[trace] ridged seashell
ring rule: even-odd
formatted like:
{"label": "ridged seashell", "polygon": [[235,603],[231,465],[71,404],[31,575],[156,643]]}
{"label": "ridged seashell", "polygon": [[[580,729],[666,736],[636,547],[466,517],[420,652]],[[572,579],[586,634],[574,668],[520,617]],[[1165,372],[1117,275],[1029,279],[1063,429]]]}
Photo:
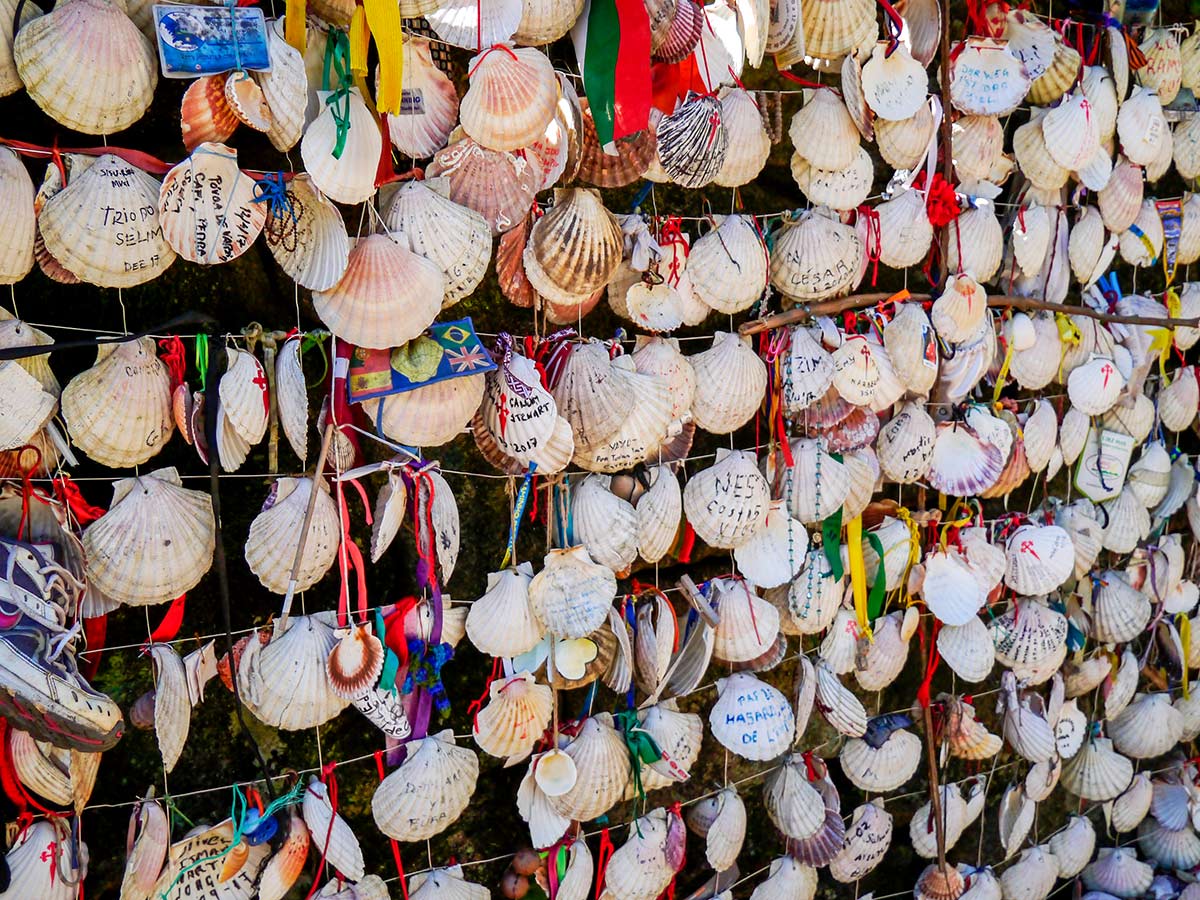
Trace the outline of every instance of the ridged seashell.
{"label": "ridged seashell", "polygon": [[605,712],[586,718],[576,737],[564,748],[564,752],[574,761],[578,777],[573,787],[564,793],[550,798],[551,805],[563,816],[580,821],[591,819],[606,813],[623,795],[630,778],[629,756],[620,733],[613,727],[611,716]]}
{"label": "ridged seashell", "polygon": [[[27,170],[13,149],[5,148],[0,154],[0,201],[9,212],[8,224],[0,241],[0,283],[11,284],[24,278],[32,269],[34,258],[34,244],[36,229],[36,220],[34,210],[34,188]],[[4,42],[0,36],[0,46]]]}
{"label": "ridged seashell", "polygon": [[1135,165],[1147,166],[1155,160],[1170,129],[1163,116],[1159,98],[1151,91],[1139,85],[1121,105],[1117,118],[1117,132],[1124,155]]}
{"label": "ridged seashell", "polygon": [[519,787],[517,795],[517,806],[519,814],[529,825],[531,839],[535,846],[549,846],[561,838],[570,824],[570,819],[559,814],[551,804],[551,798],[542,789],[534,773],[541,775],[549,768],[553,768],[553,762],[545,768],[540,768],[543,760],[564,762],[562,776],[554,790],[566,791],[576,778],[574,763],[561,750],[550,753],[540,754],[534,757]]}
{"label": "ridged seashell", "polygon": [[1170,455],[1160,440],[1145,445],[1141,453],[1129,470],[1126,483],[1143,505],[1149,508],[1156,507],[1165,496],[1169,486],[1172,461]]}
{"label": "ridged seashell", "polygon": [[666,556],[674,542],[679,529],[682,512],[682,492],[675,474],[667,465],[652,466],[651,487],[636,500],[638,553],[646,562],[656,562]]}
{"label": "ridged seashell", "polygon": [[[924,199],[918,191],[909,190],[877,205],[875,210],[879,216],[880,234],[879,244],[880,260],[883,264],[895,268],[907,268],[921,262],[928,252],[933,236],[933,230],[928,218]],[[904,304],[902,308],[917,307],[917,304]],[[885,326],[885,346],[887,330]]]}
{"label": "ridged seashell", "polygon": [[460,115],[463,130],[479,144],[492,150],[509,151],[529,146],[538,140],[554,117],[558,84],[548,57],[532,47],[515,49],[498,43],[481,52],[470,63],[470,86],[461,104]]}
{"label": "ridged seashell", "polygon": [[920,738],[908,731],[898,729],[891,732],[884,743],[877,749],[861,738],[852,738],[846,742],[839,755],[844,774],[854,784],[862,790],[872,793],[882,793],[895,790],[904,784],[914,775],[921,760],[922,747]]}
{"label": "ridged seashell", "polygon": [[373,688],[378,680],[384,664],[384,652],[382,644],[369,627],[361,625],[352,625],[337,632],[338,641],[327,657],[326,670],[331,689],[340,696],[352,701]]}
{"label": "ridged seashell", "polygon": [[902,623],[906,614],[896,612],[876,620],[873,630],[874,639],[865,653],[865,666],[854,668],[855,679],[865,691],[880,691],[895,681],[903,669],[907,660],[909,641],[903,634]]}
{"label": "ridged seashell", "polygon": [[337,716],[349,701],[333,691],[327,673],[327,658],[339,642],[329,622],[333,617],[319,614],[311,616],[293,616],[287,622],[286,630],[279,630],[278,622],[269,642],[264,645],[258,640],[251,640],[242,654],[237,673],[239,691],[243,701],[260,720],[273,727],[293,731],[316,727]]}
{"label": "ridged seashell", "polygon": [[1104,643],[1124,643],[1139,635],[1150,619],[1151,609],[1149,600],[1140,592],[1133,588],[1121,573],[1109,569],[1095,577],[1091,594],[1092,606],[1090,634],[1094,640]]}
{"label": "ridged seashell", "polygon": [[548,686],[537,684],[532,674],[524,672],[507,679],[496,679],[489,687],[489,701],[477,714],[473,728],[473,735],[480,749],[492,756],[502,758],[527,756],[549,723],[552,710],[552,691]]}
{"label": "ridged seashell", "polygon": [[1147,395],[1138,392],[1131,407],[1126,407],[1120,401],[1103,416],[1100,423],[1103,428],[1116,431],[1134,438],[1136,444],[1146,440],[1154,421],[1154,404]]}
{"label": "ridged seashell", "polygon": [[484,654],[499,657],[515,657],[532,649],[542,639],[543,631],[532,611],[529,598],[529,584],[532,579],[532,566],[527,562],[518,566],[488,575],[487,590],[481,598],[472,604],[466,618],[466,631],[473,645]]}
{"label": "ridged seashell", "polygon": [[1067,824],[1063,829],[1051,836],[1048,842],[1050,850],[1054,854],[1059,870],[1059,877],[1072,878],[1079,874],[1090,860],[1095,847],[1096,837],[1095,831],[1089,819],[1083,815],[1076,815],[1071,817]]}
{"label": "ridged seashell", "polygon": [[41,900],[70,900],[78,894],[79,883],[83,880],[87,865],[87,844],[73,844],[70,827],[60,819],[41,819],[20,830],[5,857],[9,876],[6,889],[0,895],[7,898],[37,898]]}
{"label": "ridged seashell", "polygon": [[931,320],[940,337],[952,343],[965,342],[978,331],[987,314],[987,294],[978,282],[966,275],[959,275],[951,280],[933,305],[931,312]]}
{"label": "ridged seashell", "polygon": [[1047,594],[1056,589],[1072,575],[1074,568],[1074,550],[1069,536],[1063,528],[1056,526],[1040,526],[1026,525],[1018,528],[1010,535],[1006,543],[1007,563],[1004,582],[1020,595],[1038,595]]}
{"label": "ridged seashell", "polygon": [[878,35],[878,25],[870,15],[870,6],[861,2],[818,3],[807,7],[801,2],[801,26],[804,43],[804,53],[815,59],[840,62],[843,57],[863,46],[873,47]]}
{"label": "ridged seashell", "polygon": [[[54,394],[45,390],[38,380],[17,362],[9,360],[0,365],[0,390],[4,399],[0,404],[0,410],[3,414],[3,425],[0,429],[0,445],[6,450],[13,450],[20,454],[20,448],[34,440],[54,415],[57,405]],[[49,460],[44,453],[43,464]]]}
{"label": "ridged seashell", "polygon": [[266,243],[282,269],[300,285],[314,291],[330,291],[342,278],[346,271],[350,249],[350,243],[340,211],[315,186],[308,174],[298,173],[287,185],[285,202],[278,208],[272,208],[263,229]]}
{"label": "ridged seashell", "polygon": [[130,900],[149,900],[165,859],[170,841],[170,831],[166,812],[158,802],[148,799],[135,806],[130,820],[127,858],[121,886],[121,897]]}
{"label": "ridged seashell", "polygon": [[572,0],[566,3],[559,3],[554,0],[524,0],[522,16],[513,38],[515,43],[528,46],[540,46],[552,43],[565,35],[582,12],[584,0]]}
{"label": "ridged seashell", "polygon": [[775,759],[791,746],[795,729],[795,718],[790,702],[779,690],[747,672],[737,672],[717,682],[718,698],[709,715],[709,725],[714,737],[727,749],[745,759],[759,761]]}
{"label": "ridged seashell", "polygon": [[170,601],[194,587],[209,569],[215,544],[215,522],[208,494],[185,489],[174,467],[115,482],[113,499],[109,512],[84,530],[83,541],[89,581],[110,598],[131,605],[146,605]]}
{"label": "ridged seashell", "polygon": [[[246,562],[265,588],[275,593],[287,593],[303,522],[313,484],[312,478],[285,478],[276,480],[262,510],[251,524],[245,547]],[[328,486],[322,478],[301,561],[296,577],[295,591],[304,591],[316,584],[333,564],[341,537],[341,532],[336,505],[330,496]]]}
{"label": "ridged seashell", "polygon": [[597,341],[573,345],[556,383],[551,388],[559,413],[569,421],[573,431],[576,448],[585,450],[599,447],[618,430],[633,405],[632,383],[614,372],[606,348]]}
{"label": "ridged seashell", "polygon": [[632,504],[610,491],[611,477],[592,473],[576,486],[572,494],[571,513],[574,539],[586,548],[590,557],[596,562],[618,572],[626,571],[638,554],[637,516]]}
{"label": "ridged seashell", "polygon": [[884,859],[891,844],[893,829],[893,816],[884,809],[882,801],[878,798],[856,808],[848,825],[844,847],[840,854],[829,863],[829,872],[837,881],[847,884],[858,880],[873,871]]}
{"label": "ridged seashell", "polygon": [[173,770],[185,746],[189,730],[192,704],[189,698],[188,676],[182,660],[169,644],[154,642],[149,646],[155,674],[154,726],[164,768],[167,773]]}
{"label": "ridged seashell", "polygon": [[[695,426],[687,424],[676,434],[683,451],[673,450],[668,440],[672,424],[672,396],[667,381],[656,376],[638,373],[631,357],[621,356],[612,361],[611,370],[614,380],[625,384],[615,390],[615,396],[631,396],[631,402],[617,428],[601,445],[581,451],[576,440],[575,462],[587,470],[612,473],[631,468],[642,462],[653,463],[670,461],[685,455]],[[563,405],[556,391],[555,396],[562,414]]]}
{"label": "ridged seashell", "polygon": [[[884,346],[897,373],[911,394],[927,397],[937,378],[938,372],[938,360],[933,326],[921,305],[916,303],[902,303],[894,319],[884,327],[883,336]],[[884,218],[881,212],[880,222],[883,229]]]}
{"label": "ridged seashell", "polygon": [[449,0],[441,3],[429,3],[422,12],[438,36],[448,44],[473,50],[509,41],[521,21],[523,5],[519,0],[499,0],[483,5],[465,0]]}
{"label": "ridged seashell", "polygon": [[1162,106],[1170,105],[1180,90],[1183,74],[1183,67],[1180,43],[1172,30],[1161,28],[1147,28],[1139,48],[1146,58],[1146,64],[1136,72],[1141,85],[1154,92]]}
{"label": "ridged seashell", "polygon": [[809,551],[802,574],[793,580],[788,592],[788,606],[792,621],[802,634],[816,634],[826,629],[836,616],[842,597],[843,581],[833,578],[829,562],[822,550],[817,548]]}
{"label": "ridged seashell", "polygon": [[1013,148],[1017,163],[1021,171],[1035,187],[1045,190],[1056,190],[1065,185],[1070,176],[1071,170],[1058,164],[1050,152],[1042,128],[1043,119],[1035,118],[1016,130],[1013,139]]}
{"label": "ridged seashell", "polygon": [[1067,384],[1069,396],[1073,407],[1090,416],[1102,415],[1110,410],[1117,401],[1126,384],[1126,380],[1112,359],[1101,356],[1093,356],[1091,360],[1075,368],[1068,377]]}
{"label": "ridged seashell", "polygon": [[999,268],[1003,254],[1003,232],[991,203],[981,203],[964,211],[957,217],[955,226],[949,230],[947,264],[951,270],[967,275],[979,282],[989,281]]}
{"label": "ridged seashell", "polygon": [[929,483],[944,493],[955,496],[974,496],[996,483],[1004,467],[1005,457],[996,445],[987,441],[967,424],[943,421],[938,427],[933,449],[933,456],[926,474]]}
{"label": "ridged seashell", "polygon": [[939,652],[947,664],[958,676],[971,683],[983,681],[991,672],[994,660],[992,639],[985,624],[979,618],[971,618],[963,626],[944,626],[938,633],[937,644]]}
{"label": "ridged seashell", "polygon": [[97,347],[96,364],[73,378],[64,389],[61,400],[62,412],[74,444],[95,461],[112,469],[143,464],[160,450],[173,432],[169,377],[166,367],[155,355],[155,345],[150,337]]}
{"label": "ridged seashell", "polygon": [[[673,861],[670,834],[673,828],[671,820],[679,822],[678,818],[659,808],[636,820],[629,827],[627,841],[613,853],[605,873],[605,894],[624,900],[652,900],[667,888],[675,874],[677,862]],[[681,0],[680,6],[691,0]]]}
{"label": "ridged seashell", "polygon": [[1181,713],[1171,705],[1170,696],[1163,694],[1142,694],[1136,696],[1130,704],[1117,715],[1108,721],[1108,732],[1118,752],[1134,759],[1146,759],[1159,756],[1166,752],[1178,742],[1182,734],[1183,722]]}
{"label": "ridged seashell", "polygon": [[124,5],[106,0],[74,0],[22,26],[11,47],[18,74],[29,95],[46,114],[65,127],[89,134],[111,134],[123,130],[141,118],[151,103],[159,72],[151,45],[125,13]]}
{"label": "ridged seashell", "polygon": [[597,192],[582,188],[556,189],[553,208],[535,223],[523,255],[526,274],[538,294],[557,303],[577,305],[608,283],[621,259],[622,247],[620,228],[612,214],[604,207]]}
{"label": "ridged seashell", "polygon": [[[1133,774],[1132,763],[1113,749],[1111,740],[1107,738],[1091,738],[1085,742],[1082,748],[1064,764],[1060,782],[1070,792],[1083,799],[1097,802],[1115,799],[1129,787]],[[1149,809],[1149,795],[1145,806]]]}
{"label": "ridged seashell", "polygon": [[795,151],[811,165],[819,169],[834,171],[844,169],[853,163],[859,146],[859,133],[844,103],[832,89],[816,89],[792,118],[789,128],[789,134]]}
{"label": "ridged seashell", "polygon": [[[710,866],[717,872],[724,872],[732,866],[741,850],[745,835],[747,820],[745,805],[735,789],[727,788],[720,791],[708,801],[701,801],[712,806],[711,818],[705,824],[704,832],[701,836],[706,838],[706,858]],[[692,825],[692,817],[688,816],[688,824]]]}
{"label": "ridged seashell", "polygon": [[814,209],[791,221],[786,220],[776,237],[771,257],[771,284],[789,299],[800,303],[824,299],[841,294],[849,288],[856,278],[863,255],[863,244],[854,228],[829,218],[830,212]]}
{"label": "ridged seashell", "polygon": [[1107,233],[1101,213],[1095,206],[1088,205],[1070,233],[1069,244],[1069,259],[1075,279],[1085,287],[1090,286],[1106,271],[1112,260],[1117,246],[1117,239]]}
{"label": "ridged seashell", "polygon": [[429,40],[413,35],[406,35],[403,50],[404,81],[400,115],[388,114],[388,129],[391,142],[401,154],[416,158],[428,158],[444,147],[458,119],[459,101],[453,82],[439,69],[432,59]]}
{"label": "ridged seashell", "polygon": [[398,347],[421,334],[441,309],[446,280],[437,264],[412,251],[393,238],[378,233],[359,240],[351,251],[344,276],[333,288],[313,294],[314,306],[322,320],[338,336],[358,346],[376,348]]}
{"label": "ridged seashell", "polygon": [[932,112],[927,105],[922,105],[912,117],[897,121],[877,120],[874,125],[876,141],[880,154],[888,164],[896,168],[916,169],[924,158],[931,138],[936,127]]}
{"label": "ridged seashell", "polygon": [[1019,106],[1028,90],[1032,75],[1016,52],[1004,42],[978,38],[968,38],[962,47],[957,49],[951,64],[951,103],[958,110],[969,115],[1004,116]]}
{"label": "ridged seashell", "polygon": [[958,553],[938,551],[927,555],[924,562],[925,575],[922,590],[922,595],[929,609],[939,621],[951,626],[961,626],[967,624],[976,615],[987,600],[987,589]]}
{"label": "ridged seashell", "polygon": [[1122,157],[1120,157],[1105,188],[1098,193],[1097,201],[1103,223],[1109,231],[1118,234],[1125,232],[1134,222],[1142,206],[1143,194],[1143,175],[1141,167]]}
{"label": "ridged seashell", "polygon": [[1176,869],[1190,869],[1200,862],[1200,839],[1190,825],[1177,830],[1170,830],[1162,827],[1152,818],[1146,818],[1139,827],[1138,845],[1144,855],[1161,866]]}
{"label": "ridged seashell", "polygon": [[716,660],[733,663],[745,663],[757,659],[769,651],[777,638],[779,627],[779,613],[775,607],[756,593],[747,581],[719,579],[713,582],[714,602],[720,614],[720,620],[714,630],[713,655]]}
{"label": "ridged seashell", "polygon": [[[373,196],[376,190],[375,175],[382,150],[382,137],[378,124],[355,87],[341,97],[334,94],[317,93],[322,102],[320,114],[306,128],[300,143],[301,155],[305,169],[321,192],[336,202],[353,205],[364,202]],[[336,105],[346,105],[345,119],[350,123],[342,151],[335,157],[339,127],[334,115]]]}
{"label": "ridged seashell", "polygon": [[947,703],[947,735],[950,752],[953,756],[970,760],[987,759],[997,754],[1003,745],[1003,740],[997,735],[991,733],[984,724],[977,720],[974,706],[962,700]]}
{"label": "ridged seashell", "polygon": [[754,584],[764,588],[778,587],[789,582],[800,572],[808,546],[808,535],[800,523],[790,517],[783,500],[773,500],[764,526],[749,541],[734,549],[738,570]]}
{"label": "ridged seashell", "polygon": [[235,150],[222,143],[202,143],[184,160],[167,172],[160,189],[157,206],[162,237],[182,259],[205,265],[230,262],[247,251],[265,225],[267,210],[265,204],[255,202],[255,182],[240,171]]}
{"label": "ridged seashell", "polygon": [[1127,231],[1123,232],[1118,238],[1120,255],[1124,261],[1135,267],[1147,267],[1156,261],[1163,247],[1164,239],[1162,223],[1153,200],[1144,200],[1134,222]]}
{"label": "ridged seashell", "polygon": [[1093,118],[1090,105],[1081,89],[1073,92],[1056,107],[1049,109],[1040,122],[1044,135],[1046,149],[1057,164],[1071,171],[1075,171],[1086,165],[1095,152],[1099,144],[1099,134],[1097,124]]}
{"label": "ridged seashell", "polygon": [[[1121,833],[1132,831],[1146,818],[1152,802],[1153,786],[1147,773],[1141,772],[1133,776],[1127,787],[1120,792],[1113,801],[1111,808],[1110,824],[1114,832]],[[1128,768],[1132,773],[1132,765],[1122,757],[1118,756]],[[1111,741],[1109,751],[1111,752]]]}
{"label": "ridged seashell", "polygon": [[1055,857],[1043,845],[1025,849],[1014,864],[1010,865],[999,877],[1004,897],[1013,900],[1044,900],[1050,893],[1057,879],[1058,866]]}
{"label": "ridged seashell", "polygon": [[[408,881],[408,896],[414,900],[486,900],[492,893],[484,886],[465,880],[461,864],[445,868],[435,868],[426,873],[414,874]],[[354,900],[360,900],[359,885],[355,885]],[[380,886],[386,892],[387,888],[380,878]],[[385,894],[381,895],[380,900],[389,895]],[[363,896],[361,900],[373,900]]]}
{"label": "ridged seashell", "polygon": [[451,731],[447,730],[407,745],[407,753],[404,763],[386,777],[375,791],[371,803],[375,823],[384,834],[396,840],[407,841],[425,840],[443,831],[456,821],[468,804],[475,789],[479,768],[478,758],[470,748],[456,746]]}
{"label": "ridged seashell", "polygon": [[[144,283],[165,271],[175,259],[175,253],[160,228],[158,206],[159,182],[148,174],[112,154],[105,154],[46,201],[38,217],[38,230],[47,250],[59,264],[81,280],[106,287],[129,287]],[[246,177],[247,191],[253,183]]]}
{"label": "ridged seashell", "polygon": [[327,785],[314,775],[310,779],[304,794],[302,809],[304,823],[313,837],[314,851],[319,852],[328,864],[347,878],[357,881],[362,879],[365,873],[362,851],[357,838],[348,823],[331,807]]}
{"label": "ridged seashell", "polygon": [[448,443],[462,433],[479,407],[485,392],[485,375],[478,374],[429,383],[416,389],[365,401],[362,405],[364,411],[380,432],[405,445],[431,447]]}
{"label": "ridged seashell", "polygon": [[1051,657],[1065,644],[1068,628],[1065,616],[1053,610],[1035,598],[1019,598],[1011,609],[996,619],[990,627],[995,647],[996,659],[1004,665],[1014,668],[1032,666]]}
{"label": "ridged seashell", "polygon": [[700,188],[712,182],[721,170],[727,153],[729,137],[721,121],[721,103],[716,97],[691,94],[672,114],[663,117],[657,128],[657,158],[668,180],[686,188]]}
{"label": "ridged seashell", "polygon": [[1097,860],[1085,867],[1081,874],[1082,881],[1089,890],[1100,891],[1121,898],[1131,898],[1139,896],[1148,889],[1153,878],[1153,868],[1137,859],[1136,851],[1132,847],[1100,848]]}
{"label": "ridged seashell", "polygon": [[769,774],[764,784],[763,803],[772,822],[787,838],[798,840],[807,838],[815,834],[824,822],[824,805],[818,792],[809,782],[803,757],[797,754],[788,754],[778,768]]}
{"label": "ridged seashell", "polygon": [[952,127],[952,143],[955,171],[962,180],[988,181],[997,161],[1002,155],[1004,146],[1003,131],[998,118],[993,115],[966,115],[955,121]]}
{"label": "ridged seashell", "polygon": [[824,170],[813,167],[798,153],[792,154],[791,171],[794,180],[812,204],[826,206],[839,211],[854,209],[865,201],[870,192],[873,178],[873,167],[869,153],[864,148],[858,147],[854,161],[848,167],[838,170]]}
{"label": "ridged seashell", "polygon": [[502,234],[521,223],[529,210],[539,185],[539,179],[528,160],[507,152],[488,150],[469,138],[462,138],[436,153],[426,172],[427,177],[445,176],[449,181],[449,197],[456,203],[474,210],[485,218],[494,235]]}
{"label": "ridged seashell", "polygon": [[716,331],[711,348],[687,358],[696,376],[696,387],[690,411],[697,426],[713,434],[726,434],[734,431],[750,420],[761,404],[767,381],[767,367],[754,351],[749,340],[731,332]]}
{"label": "ridged seashell", "polygon": [[[638,713],[641,726],[651,737],[662,752],[662,759],[650,764],[642,763],[641,775],[645,791],[654,790],[687,780],[690,776],[689,771],[696,762],[699,755],[704,731],[702,720],[698,714],[678,712],[674,700],[657,703]],[[663,643],[669,646],[669,641]]]}
{"label": "ridged seashell", "polygon": [[281,19],[267,27],[267,43],[271,67],[270,71],[251,73],[261,92],[270,113],[267,134],[273,146],[282,153],[290,150],[301,140],[308,101],[308,84],[303,54],[286,42],[279,26]]}
{"label": "ridged seashell", "polygon": [[726,88],[721,97],[721,121],[728,135],[728,144],[725,157],[713,183],[723,187],[735,187],[749,183],[758,176],[770,155],[771,142],[764,127],[758,106],[747,91],[741,88]]}
{"label": "ridged seashell", "polygon": [[721,313],[733,314],[745,310],[760,298],[767,283],[768,255],[758,230],[750,216],[732,215],[723,218],[717,226],[702,237],[692,247],[687,258],[687,274],[696,295],[707,305]]}
{"label": "ridged seashell", "polygon": [[786,855],[771,861],[767,877],[757,885],[751,895],[751,900],[814,900],[818,882],[817,870],[801,863],[790,856]]}
{"label": "ridged seashell", "polygon": [[570,548],[550,551],[547,556],[545,568],[534,577],[529,587],[530,602],[534,614],[550,633],[561,639],[585,638],[603,625],[607,618],[607,612],[616,594],[616,580],[611,570],[592,561],[586,549],[581,544]]}
{"label": "ridged seashell", "polygon": [[703,541],[713,548],[732,549],[745,543],[763,527],[769,510],[769,489],[766,481],[759,472],[752,453],[718,449],[714,465],[692,476],[683,491],[683,506],[689,522]]}

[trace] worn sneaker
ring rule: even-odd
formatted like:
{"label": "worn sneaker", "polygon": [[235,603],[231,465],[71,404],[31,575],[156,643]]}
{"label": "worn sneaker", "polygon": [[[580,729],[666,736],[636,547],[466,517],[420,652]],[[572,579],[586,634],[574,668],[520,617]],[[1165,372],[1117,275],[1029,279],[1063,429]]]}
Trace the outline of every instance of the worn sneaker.
{"label": "worn sneaker", "polygon": [[64,609],[74,609],[83,585],[55,561],[50,545],[32,545],[0,535],[0,714],[21,728],[57,746],[98,753],[115,745],[123,733],[124,723],[120,709],[111,698],[93,689],[78,672],[74,646],[80,630],[79,622],[68,629]]}

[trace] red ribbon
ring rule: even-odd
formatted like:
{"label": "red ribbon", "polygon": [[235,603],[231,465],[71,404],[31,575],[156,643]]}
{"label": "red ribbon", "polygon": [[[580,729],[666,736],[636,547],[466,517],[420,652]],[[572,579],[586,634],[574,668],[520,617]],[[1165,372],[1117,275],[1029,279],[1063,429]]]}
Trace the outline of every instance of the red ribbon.
{"label": "red ribbon", "polygon": [[79,526],[85,526],[103,516],[107,512],[104,508],[91,505],[83,496],[79,487],[65,472],[51,481],[52,490],[58,500],[69,508],[71,515]]}
{"label": "red ribbon", "polygon": [[159,347],[162,352],[161,359],[168,369],[170,375],[171,393],[185,381],[187,364],[186,359],[186,351],[182,341],[177,335],[158,340]]}
{"label": "red ribbon", "polygon": [[[941,622],[935,618],[932,626],[925,674],[916,696],[923,708],[928,708],[930,704],[931,683],[934,675],[940,663],[940,655],[937,649],[936,640],[941,627]],[[920,633],[924,638],[924,628]]]}
{"label": "red ribbon", "polygon": [[[408,900],[409,896],[406,883],[406,877],[398,844],[395,839],[389,839],[394,861],[398,874],[398,878],[404,898]],[[383,751],[376,750],[374,754],[377,772],[381,783],[385,777],[385,769],[383,759]]]}
{"label": "red ribbon", "polygon": [[597,857],[597,875],[595,900],[599,900],[603,891],[607,866],[609,861],[616,850],[610,838],[609,828],[605,827],[601,832],[600,844]]}
{"label": "red ribbon", "polygon": [[[334,771],[337,765],[336,761],[331,761],[321,768],[320,780],[326,784],[328,797],[331,809],[330,821],[321,848],[316,875],[305,900],[311,900],[318,889],[325,870],[327,852],[331,838],[333,825],[337,814],[338,802],[337,780]],[[335,870],[340,887],[343,875]],[[306,790],[312,792],[311,785]]]}
{"label": "red ribbon", "polygon": [[401,669],[407,667],[409,657],[407,642],[407,636],[404,630],[404,622],[409,612],[416,608],[419,601],[415,596],[408,596],[403,598],[394,605],[393,611],[385,617],[385,634],[381,636],[386,646],[396,654],[399,660]]}
{"label": "red ribbon", "polygon": [[149,636],[146,646],[152,643],[166,643],[175,639],[181,627],[186,608],[186,592],[173,600],[169,608],[160,623]]}
{"label": "red ribbon", "polygon": [[[342,534],[339,552],[339,569],[340,579],[338,617],[339,627],[346,627],[348,620],[349,596],[349,587],[348,580],[349,572],[352,568],[356,575],[358,618],[359,624],[365,624],[367,620],[367,594],[365,568],[361,551],[350,535],[350,519],[344,491],[345,482],[338,480],[336,490]],[[368,525],[372,522],[371,509],[364,490],[359,481],[351,481],[363,500]],[[314,482],[313,490],[319,489]]]}

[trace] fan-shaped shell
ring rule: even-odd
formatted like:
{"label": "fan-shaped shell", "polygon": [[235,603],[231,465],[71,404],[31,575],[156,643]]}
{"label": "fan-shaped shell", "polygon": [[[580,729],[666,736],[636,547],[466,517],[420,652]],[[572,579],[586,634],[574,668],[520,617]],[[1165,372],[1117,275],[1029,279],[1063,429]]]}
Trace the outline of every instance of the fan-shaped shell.
{"label": "fan-shaped shell", "polygon": [[269,642],[264,645],[256,638],[248,642],[239,662],[237,674],[239,691],[243,701],[258,718],[268,725],[290,731],[316,727],[337,716],[349,701],[333,692],[328,678],[326,662],[330,652],[337,646],[338,640],[329,622],[330,617],[319,615],[291,617],[282,630],[277,623]]}
{"label": "fan-shaped shell", "polygon": [[409,841],[424,840],[443,831],[456,821],[466,807],[475,789],[479,766],[477,755],[468,748],[456,746],[451,732],[443,731],[407,745],[405,762],[382,781],[372,797],[372,811],[376,824],[383,833],[396,840]]}
{"label": "fan-shaped shell", "polygon": [[754,536],[765,523],[769,506],[769,492],[767,482],[758,471],[753,454],[743,451],[727,451],[718,449],[714,465],[692,476],[688,481],[683,493],[684,510],[697,535],[710,546],[717,548],[736,548]]}
{"label": "fan-shaped shell", "polygon": [[616,594],[616,580],[611,570],[592,561],[586,549],[581,544],[567,549],[550,551],[546,558],[545,568],[535,576],[529,587],[530,600],[534,614],[547,630],[560,639],[584,638],[605,624],[608,610]]}
{"label": "fan-shaped shell", "polygon": [[709,726],[717,740],[727,749],[745,759],[762,761],[776,758],[790,746],[794,735],[795,719],[791,704],[779,690],[747,672],[737,672],[718,682],[718,699],[709,714]]}
{"label": "fan-shaped shell", "polygon": [[[284,477],[276,481],[262,510],[251,524],[245,547],[246,562],[267,590],[282,594],[288,592],[297,547],[300,541],[303,522],[313,484],[313,479]],[[300,567],[296,575],[295,591],[304,591],[316,584],[332,565],[336,556],[341,533],[336,506],[322,478],[305,543]]]}
{"label": "fan-shaped shell", "polygon": [[302,807],[304,824],[313,837],[314,851],[320,853],[327,863],[347,878],[360,881],[365,873],[362,851],[357,838],[348,823],[332,808],[327,785],[314,775],[310,777],[309,783],[305,792]]}
{"label": "fan-shaped shell", "polygon": [[[347,204],[360,204],[375,195],[375,175],[382,150],[382,137],[378,124],[355,87],[342,94],[318,92],[321,103],[319,115],[305,128],[300,147],[305,169],[321,192],[336,202]],[[350,124],[341,151],[336,155],[339,127],[335,112]]]}
{"label": "fan-shaped shell", "polygon": [[445,176],[449,181],[449,197],[456,203],[474,210],[485,218],[494,235],[503,234],[521,223],[529,210],[541,182],[534,166],[525,158],[508,152],[488,150],[469,138],[463,138],[437,152],[426,170],[427,177]]}
{"label": "fan-shaped shell", "polygon": [[711,348],[688,358],[696,377],[696,388],[691,408],[692,415],[698,427],[715,434],[724,434],[734,431],[748,421],[761,404],[767,381],[766,366],[753,350],[749,340],[730,332],[716,331]]}
{"label": "fan-shaped shell", "polygon": [[881,793],[895,790],[908,781],[915,773],[921,759],[922,749],[920,738],[905,730],[899,729],[892,732],[878,749],[874,748],[866,741],[860,738],[852,738],[846,742],[839,756],[843,771],[848,779],[862,790],[873,793]]}
{"label": "fan-shaped shell", "polygon": [[265,204],[255,202],[255,182],[239,169],[235,150],[221,143],[202,143],[186,159],[175,166],[164,177],[158,200],[158,218],[163,236],[172,249],[184,259],[204,265],[229,262],[246,252],[263,229],[267,213]]}

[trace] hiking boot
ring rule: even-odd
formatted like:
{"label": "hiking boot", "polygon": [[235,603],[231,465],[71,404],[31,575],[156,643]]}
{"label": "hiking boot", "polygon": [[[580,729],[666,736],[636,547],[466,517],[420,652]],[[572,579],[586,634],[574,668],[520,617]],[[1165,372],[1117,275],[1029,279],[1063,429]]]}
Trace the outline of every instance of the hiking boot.
{"label": "hiking boot", "polygon": [[75,643],[80,630],[80,621],[68,629],[66,609],[76,609],[83,585],[54,560],[53,548],[48,545],[34,545],[0,536],[0,713],[16,726],[57,746],[91,752],[104,751],[117,743],[125,727],[120,709],[111,698],[93,689],[78,672],[75,656]]}

